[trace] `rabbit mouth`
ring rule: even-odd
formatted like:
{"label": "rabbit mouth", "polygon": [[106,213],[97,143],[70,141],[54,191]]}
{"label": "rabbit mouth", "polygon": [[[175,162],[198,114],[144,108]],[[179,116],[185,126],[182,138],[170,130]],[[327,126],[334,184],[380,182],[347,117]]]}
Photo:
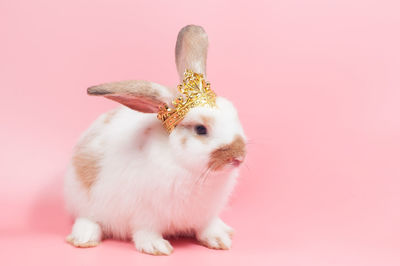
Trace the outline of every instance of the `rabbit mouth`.
{"label": "rabbit mouth", "polygon": [[235,166],[233,167],[238,167],[243,163],[243,159],[234,158],[230,163],[230,165]]}

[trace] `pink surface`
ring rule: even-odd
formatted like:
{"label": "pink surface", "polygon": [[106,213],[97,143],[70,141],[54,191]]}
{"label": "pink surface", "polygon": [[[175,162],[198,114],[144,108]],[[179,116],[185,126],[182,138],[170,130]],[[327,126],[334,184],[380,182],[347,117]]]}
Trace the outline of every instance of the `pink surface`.
{"label": "pink surface", "polygon": [[[0,251],[1,265],[150,265],[154,264],[215,265],[400,265],[400,103],[400,21],[398,1],[322,1],[316,0],[294,1],[159,1],[77,1],[6,1],[0,2],[0,78],[1,82],[0,113],[0,170]],[[178,29],[189,23],[204,25],[210,40],[208,77],[217,93],[231,99],[236,105],[250,141],[248,157],[237,188],[222,218],[236,229],[232,251],[212,251],[189,240],[174,240],[175,251],[171,257],[155,257],[138,253],[130,243],[107,240],[94,249],[76,249],[63,242],[72,222],[63,209],[62,194],[63,173],[73,146],[79,135],[97,115],[113,107],[116,103],[84,95],[86,87],[103,82],[127,79],[145,79],[173,86],[178,83],[173,51]]]}

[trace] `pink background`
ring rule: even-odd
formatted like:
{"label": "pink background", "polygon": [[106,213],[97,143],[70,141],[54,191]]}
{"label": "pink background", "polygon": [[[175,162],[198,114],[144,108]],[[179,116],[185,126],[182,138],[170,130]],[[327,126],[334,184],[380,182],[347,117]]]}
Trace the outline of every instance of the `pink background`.
{"label": "pink background", "polygon": [[[43,1],[0,0],[0,124],[0,251],[1,265],[68,265],[142,265],[146,264],[219,265],[400,265],[400,77],[400,5],[398,1],[322,1],[318,0],[242,1],[93,1],[87,0]],[[223,217],[236,231],[232,251],[214,251],[195,244],[193,240],[173,240],[175,251],[171,257],[154,257],[138,253],[131,243],[106,240],[99,247],[91,249],[77,249],[63,242],[72,222],[63,209],[62,188],[63,174],[73,146],[79,135],[99,114],[117,105],[104,99],[85,96],[85,90],[88,86],[104,82],[128,79],[145,79],[172,86],[178,84],[173,51],[178,30],[183,26],[191,23],[203,25],[210,36],[208,78],[216,92],[229,98],[236,104],[249,139],[247,167],[243,167],[239,184]]]}

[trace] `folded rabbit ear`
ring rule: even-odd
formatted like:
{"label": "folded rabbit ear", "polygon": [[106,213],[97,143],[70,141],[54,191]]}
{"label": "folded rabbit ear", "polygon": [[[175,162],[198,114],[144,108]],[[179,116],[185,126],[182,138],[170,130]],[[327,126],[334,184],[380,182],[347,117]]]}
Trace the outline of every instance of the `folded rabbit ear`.
{"label": "folded rabbit ear", "polygon": [[86,90],[89,95],[100,95],[120,103],[134,110],[146,113],[155,113],[159,111],[159,106],[164,105],[172,100],[173,96],[168,88],[152,82],[144,81],[123,81],[119,82],[107,83],[90,87]]}
{"label": "folded rabbit ear", "polygon": [[208,38],[206,33],[204,29],[200,26],[192,25],[188,25],[180,30],[177,40],[176,44],[175,53],[175,57],[177,69],[179,75],[182,81],[183,79],[185,70],[189,69],[197,73],[206,74],[206,65],[208,45]]}

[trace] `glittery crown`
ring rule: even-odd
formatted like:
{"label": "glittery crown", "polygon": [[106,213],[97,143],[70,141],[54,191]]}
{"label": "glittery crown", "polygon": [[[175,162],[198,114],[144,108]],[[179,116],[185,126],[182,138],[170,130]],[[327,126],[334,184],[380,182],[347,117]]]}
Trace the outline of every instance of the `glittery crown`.
{"label": "glittery crown", "polygon": [[182,84],[178,85],[177,88],[181,94],[181,96],[179,96],[171,102],[173,106],[171,109],[168,105],[163,105],[159,107],[157,118],[162,121],[163,125],[169,134],[174,128],[182,121],[191,108],[202,106],[216,107],[216,95],[210,88],[210,83],[206,82],[203,74],[197,73],[190,70],[186,70],[184,74],[184,78]]}

